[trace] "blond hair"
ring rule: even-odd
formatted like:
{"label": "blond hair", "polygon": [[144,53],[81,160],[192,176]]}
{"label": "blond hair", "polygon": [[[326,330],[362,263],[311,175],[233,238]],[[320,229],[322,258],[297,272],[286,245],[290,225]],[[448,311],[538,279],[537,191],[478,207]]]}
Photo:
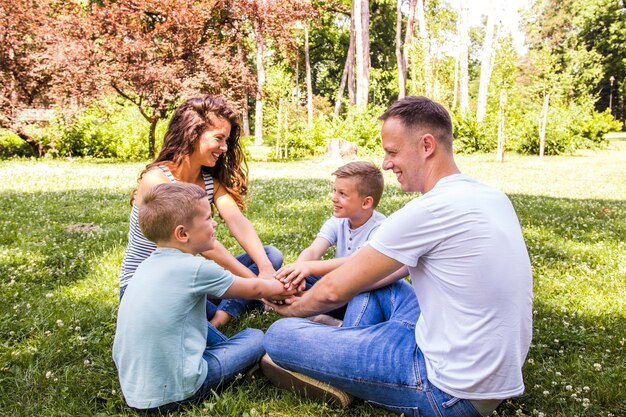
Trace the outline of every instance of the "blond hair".
{"label": "blond hair", "polygon": [[169,240],[178,225],[189,225],[198,212],[198,201],[207,198],[206,191],[193,183],[164,183],[158,184],[143,193],[143,203],[139,206],[138,221],[141,230],[145,237],[154,242]]}
{"label": "blond hair", "polygon": [[356,179],[356,187],[358,192],[361,197],[371,196],[373,199],[373,207],[375,208],[381,199],[384,187],[384,179],[381,170],[371,162],[363,161],[355,161],[342,166],[337,169],[332,174],[339,178],[352,178]]}

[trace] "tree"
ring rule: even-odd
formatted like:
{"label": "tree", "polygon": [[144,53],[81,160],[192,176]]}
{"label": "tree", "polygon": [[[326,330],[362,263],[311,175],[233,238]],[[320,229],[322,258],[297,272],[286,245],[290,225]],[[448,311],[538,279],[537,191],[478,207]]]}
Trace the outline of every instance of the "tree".
{"label": "tree", "polygon": [[255,114],[255,145],[263,145],[263,117],[265,74],[264,61],[265,57],[266,43],[270,39],[275,43],[274,48],[278,50],[286,45],[293,46],[294,42],[290,29],[294,26],[295,22],[318,16],[309,0],[290,1],[286,0],[246,0],[244,1],[234,1],[230,6],[237,18],[244,22],[252,22],[256,51],[256,60],[257,80]]}
{"label": "tree", "polygon": [[89,77],[89,72],[85,70],[84,62],[75,60],[74,54],[82,41],[65,41],[62,37],[64,16],[71,16],[76,10],[75,4],[69,3],[56,4],[45,1],[20,1],[0,0],[0,14],[4,23],[0,26],[0,127],[12,131],[30,145],[36,155],[41,156],[47,152],[48,147],[30,134],[27,121],[20,116],[25,108],[45,108],[56,107],[66,109],[72,109],[71,102],[82,101],[98,90]]}
{"label": "tree", "polygon": [[356,106],[361,109],[365,108],[368,102],[370,73],[369,38],[369,7],[368,0],[353,0],[353,9],[352,19],[354,22],[354,27],[356,51],[355,55],[356,61]]}
{"label": "tree", "polygon": [[396,37],[396,54],[398,69],[398,87],[399,91],[398,98],[403,98],[406,94],[406,90],[408,66],[409,53],[413,45],[415,16],[417,3],[417,0],[410,0],[409,7],[409,11],[405,33],[404,42],[402,44],[402,0],[397,0]]}
{"label": "tree", "polygon": [[460,0],[458,19],[459,56],[458,59],[460,72],[459,77],[460,111],[462,115],[468,114],[469,106],[469,30],[467,0]]}
{"label": "tree", "polygon": [[488,92],[492,66],[492,58],[494,35],[498,12],[494,0],[490,1],[486,26],[486,31],[483,43],[480,77],[479,91],[478,95],[476,117],[478,122],[482,122],[486,112]]}
{"label": "tree", "polygon": [[74,30],[67,34],[68,38],[79,37],[88,41],[79,58],[90,63],[92,74],[96,74],[102,83],[109,86],[122,97],[135,105],[149,124],[149,154],[152,158],[155,153],[155,132],[158,121],[165,118],[182,99],[200,92],[224,95],[236,102],[245,93],[246,86],[232,62],[238,62],[236,41],[228,14],[214,2],[190,2],[182,3],[175,0],[104,0],[98,3],[93,3],[73,22]]}

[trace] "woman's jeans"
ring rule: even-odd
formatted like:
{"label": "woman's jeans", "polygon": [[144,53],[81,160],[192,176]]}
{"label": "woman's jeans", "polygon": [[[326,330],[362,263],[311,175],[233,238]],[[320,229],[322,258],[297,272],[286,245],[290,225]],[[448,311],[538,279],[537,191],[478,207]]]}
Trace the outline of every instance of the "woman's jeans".
{"label": "woman's jeans", "polygon": [[268,330],[264,339],[264,347],[273,361],[284,368],[302,373],[341,389],[357,397],[394,412],[408,416],[455,417],[481,417],[469,401],[456,398],[445,393],[429,383],[423,355],[415,341],[415,324],[421,312],[412,287],[404,279],[375,291],[361,293],[349,302],[342,327],[333,327],[299,318],[289,318],[278,320]]}
{"label": "woman's jeans", "polygon": [[[263,307],[263,303],[257,300],[237,299],[215,299],[207,301],[207,317],[210,321],[218,309],[226,312],[232,317],[237,317],[243,312],[250,309],[259,308]],[[264,247],[267,256],[276,271],[282,266],[283,260],[283,254],[275,247],[269,245]],[[235,258],[256,275],[258,275],[259,271],[258,267],[247,253],[243,253]]]}
{"label": "woman's jeans", "polygon": [[198,391],[192,396],[182,401],[168,404],[145,411],[157,411],[162,412],[173,411],[183,405],[200,402],[211,395],[213,390],[234,379],[258,362],[264,353],[263,344],[263,331],[256,329],[248,328],[228,338],[209,323],[207,335],[207,346],[202,357],[208,363],[208,371],[206,379]]}

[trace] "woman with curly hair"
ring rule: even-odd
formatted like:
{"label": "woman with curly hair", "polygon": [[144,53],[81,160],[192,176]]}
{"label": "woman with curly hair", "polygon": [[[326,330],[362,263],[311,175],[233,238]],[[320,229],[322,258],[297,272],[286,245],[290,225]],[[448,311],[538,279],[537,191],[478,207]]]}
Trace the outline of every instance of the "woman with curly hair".
{"label": "woman with curly hair", "polygon": [[[141,172],[136,189],[132,192],[129,236],[120,276],[120,294],[121,298],[138,265],[155,250],[155,245],[142,234],[138,224],[138,208],[141,204],[144,192],[156,184],[170,182],[184,182],[196,184],[206,190],[208,199],[215,207],[233,236],[247,253],[235,257],[221,244],[217,241],[214,249],[201,253],[204,257],[211,259],[236,275],[246,277],[256,276],[271,279],[273,274],[282,264],[282,253],[271,245],[264,247],[252,224],[243,214],[245,196],[247,192],[247,164],[239,141],[240,131],[238,116],[224,99],[205,95],[189,99],[177,108],[171,120],[159,156]],[[233,299],[207,303],[207,316],[216,328],[224,324],[233,316],[237,316],[251,304],[262,305],[256,301]]]}

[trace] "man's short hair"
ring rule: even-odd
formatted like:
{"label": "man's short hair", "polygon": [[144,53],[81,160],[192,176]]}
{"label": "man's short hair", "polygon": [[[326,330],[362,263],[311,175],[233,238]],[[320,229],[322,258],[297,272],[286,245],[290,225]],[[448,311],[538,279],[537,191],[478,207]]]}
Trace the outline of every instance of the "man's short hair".
{"label": "man's short hair", "polygon": [[179,225],[189,225],[198,212],[198,202],[207,196],[206,191],[194,184],[178,182],[180,183],[162,183],[148,189],[143,195],[143,200],[138,211],[138,222],[141,230],[146,238],[154,242],[165,241],[171,238],[175,228]]}
{"label": "man's short hair", "polygon": [[447,150],[452,151],[453,130],[451,118],[449,113],[442,105],[423,96],[408,96],[393,103],[378,119],[384,121],[391,118],[398,118],[408,129],[424,130],[433,135],[438,143],[442,144]]}
{"label": "man's short hair", "polygon": [[370,196],[374,199],[374,209],[378,204],[382,195],[384,187],[384,179],[381,170],[371,162],[363,161],[354,161],[340,167],[331,174],[334,175],[338,178],[356,178],[356,187],[359,195],[363,197]]}

